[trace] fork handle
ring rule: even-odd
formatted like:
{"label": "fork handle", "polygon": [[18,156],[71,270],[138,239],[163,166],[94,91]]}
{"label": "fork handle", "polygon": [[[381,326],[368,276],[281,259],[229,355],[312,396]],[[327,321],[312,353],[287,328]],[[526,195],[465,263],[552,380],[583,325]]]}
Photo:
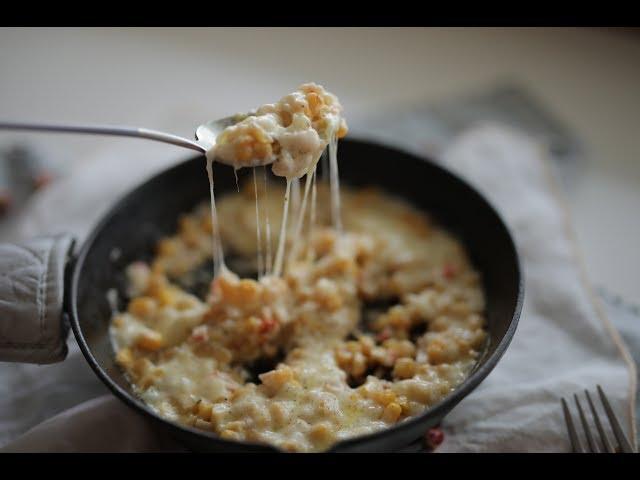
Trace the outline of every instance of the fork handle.
{"label": "fork handle", "polygon": [[6,122],[0,121],[0,130],[14,130],[35,131],[59,133],[73,133],[103,135],[143,138],[156,141],[170,144],[197,151],[201,153],[206,153],[206,149],[197,142],[181,137],[174,135],[144,128],[102,125],[91,126],[83,125],[63,125],[34,123]]}

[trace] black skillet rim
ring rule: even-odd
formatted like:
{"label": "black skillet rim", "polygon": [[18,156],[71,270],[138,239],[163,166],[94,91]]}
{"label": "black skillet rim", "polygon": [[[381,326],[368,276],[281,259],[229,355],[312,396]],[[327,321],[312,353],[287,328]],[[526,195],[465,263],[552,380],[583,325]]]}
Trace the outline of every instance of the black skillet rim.
{"label": "black skillet rim", "polygon": [[[360,139],[349,139],[349,143],[359,143],[384,149],[391,153],[396,152],[429,163],[452,181],[460,184],[472,192],[495,216],[507,235],[510,246],[513,250],[518,281],[518,292],[514,310],[509,326],[490,357],[480,367],[476,369],[452,392],[436,404],[426,409],[420,414],[380,431],[343,440],[333,445],[327,452],[335,452],[350,446],[389,436],[401,435],[402,432],[423,423],[430,418],[443,417],[486,378],[504,354],[514,335],[519,321],[524,298],[524,283],[520,256],[511,231],[503,218],[488,200],[475,188],[448,169],[426,158],[405,150],[362,138]],[[110,378],[94,357],[82,333],[77,312],[77,296],[79,279],[83,263],[96,238],[113,216],[123,208],[133,193],[158,177],[180,167],[185,163],[193,161],[192,157],[156,173],[123,195],[94,226],[81,248],[72,266],[73,271],[68,299],[68,310],[71,314],[70,322],[80,348],[87,361],[96,374],[117,397],[130,407],[146,415],[153,421],[180,433],[205,437],[218,444],[233,448],[250,447],[253,451],[282,452],[278,447],[254,442],[241,442],[223,439],[211,433],[167,420],[154,412],[147,405],[124,390]]]}

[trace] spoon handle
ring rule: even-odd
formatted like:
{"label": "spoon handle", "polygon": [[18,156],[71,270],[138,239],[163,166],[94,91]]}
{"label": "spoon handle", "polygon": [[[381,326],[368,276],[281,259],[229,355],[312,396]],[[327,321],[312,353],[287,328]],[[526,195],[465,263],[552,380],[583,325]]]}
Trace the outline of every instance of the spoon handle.
{"label": "spoon handle", "polygon": [[114,126],[97,126],[75,125],[59,125],[32,123],[6,122],[0,121],[0,130],[21,130],[66,133],[74,133],[106,135],[143,138],[170,144],[197,151],[204,154],[207,150],[197,142],[178,136],[149,129],[132,127]]}

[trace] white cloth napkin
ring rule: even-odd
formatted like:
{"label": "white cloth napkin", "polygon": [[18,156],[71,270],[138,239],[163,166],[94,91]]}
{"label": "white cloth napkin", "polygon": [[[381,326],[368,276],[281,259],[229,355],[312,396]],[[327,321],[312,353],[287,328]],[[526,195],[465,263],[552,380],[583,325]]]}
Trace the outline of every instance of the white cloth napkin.
{"label": "white cloth napkin", "polygon": [[[517,332],[509,349],[490,376],[449,414],[443,425],[447,437],[438,451],[449,452],[561,452],[570,450],[559,399],[601,384],[630,437],[636,438],[634,417],[635,367],[618,335],[603,313],[585,280],[564,208],[554,187],[549,164],[537,142],[516,131],[498,125],[484,125],[463,133],[442,156],[442,163],[460,174],[484,193],[504,217],[513,232],[522,258],[525,278],[525,304]],[[174,442],[109,394],[86,401],[105,392],[81,357],[74,340],[70,339],[70,356],[63,364],[44,367],[0,364],[0,444],[5,443],[4,451],[159,451],[182,450]],[[165,167],[181,155],[167,158],[167,152],[148,147],[138,152],[127,146],[120,155],[108,152],[85,164],[59,185],[54,185],[39,196],[24,217],[7,232],[0,233],[12,239],[58,230],[71,231],[81,238],[113,199],[155,170]],[[63,412],[41,424],[35,425],[59,412]],[[19,437],[29,426],[34,428]]]}
{"label": "white cloth napkin", "polygon": [[450,430],[449,440],[443,447],[442,451],[569,451],[569,446],[558,397],[567,397],[600,384],[622,417],[628,435],[635,439],[635,403],[636,381],[635,365],[616,331],[607,318],[587,282],[565,209],[543,149],[527,137],[504,127],[490,125],[475,129],[462,136],[444,155],[444,163],[474,184],[501,212],[513,232],[522,260],[525,279],[525,300],[521,320],[512,344],[495,370],[479,388],[462,402],[447,419],[446,425]]}

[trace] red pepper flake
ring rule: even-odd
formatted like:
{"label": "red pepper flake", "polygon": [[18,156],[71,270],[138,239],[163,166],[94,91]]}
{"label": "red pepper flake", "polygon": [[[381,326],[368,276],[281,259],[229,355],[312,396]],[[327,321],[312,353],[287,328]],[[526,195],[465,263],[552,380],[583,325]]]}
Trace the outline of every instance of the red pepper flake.
{"label": "red pepper flake", "polygon": [[433,427],[428,430],[425,435],[425,443],[427,448],[434,449],[440,445],[444,440],[444,433],[441,428],[437,427]]}
{"label": "red pepper flake", "polygon": [[456,266],[448,263],[444,265],[442,269],[442,273],[445,278],[450,279],[454,277],[458,272],[458,270]]}
{"label": "red pepper flake", "polygon": [[208,330],[206,326],[202,325],[195,328],[194,329],[191,336],[194,341],[198,343],[204,342],[204,341],[208,340]]}
{"label": "red pepper flake", "polygon": [[387,359],[389,366],[393,366],[397,360],[398,359],[398,355],[394,352],[389,352]]}
{"label": "red pepper flake", "polygon": [[277,321],[271,317],[267,317],[262,319],[262,323],[259,329],[259,333],[263,334],[269,332],[274,329],[277,325]]}
{"label": "red pepper flake", "polygon": [[390,338],[391,336],[391,331],[389,328],[385,328],[384,330],[379,333],[378,333],[376,337],[377,341],[382,342]]}

